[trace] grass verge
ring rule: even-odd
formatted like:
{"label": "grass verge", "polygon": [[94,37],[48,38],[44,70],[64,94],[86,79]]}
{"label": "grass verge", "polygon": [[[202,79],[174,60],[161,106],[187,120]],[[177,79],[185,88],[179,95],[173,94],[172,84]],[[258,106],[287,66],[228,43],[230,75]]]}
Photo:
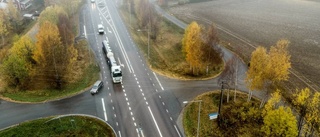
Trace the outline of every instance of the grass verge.
{"label": "grass verge", "polygon": [[[99,73],[100,71],[98,66],[93,62],[90,55],[93,55],[93,53],[88,53],[87,45],[86,41],[82,41],[81,44],[77,45],[77,47],[79,54],[79,58],[72,75],[76,77],[75,81],[72,82],[65,86],[62,90],[52,89],[41,89],[43,88],[32,90],[22,91],[17,89],[9,88],[11,87],[2,88],[2,90],[1,95],[5,98],[13,101],[24,102],[43,102],[73,95],[78,93],[85,89],[91,85],[96,81],[99,79]],[[37,81],[33,81],[31,80],[30,84],[37,84]]]}
{"label": "grass verge", "polygon": [[149,59],[148,56],[148,35],[147,31],[136,31],[139,30],[145,30],[145,28],[139,28],[137,21],[137,19],[132,13],[131,17],[130,14],[126,8],[121,8],[120,13],[121,11],[121,16],[124,22],[126,23],[132,37],[132,38],[143,53],[150,67],[154,71],[166,76],[174,78],[185,79],[196,79],[211,78],[219,74],[223,68],[223,64],[218,65],[210,67],[207,75],[200,76],[196,77],[191,74],[190,68],[183,55],[181,47],[182,47],[181,42],[184,34],[184,30],[180,28],[176,25],[162,17],[158,15],[153,16],[158,16],[159,20],[160,27],[159,31],[155,40],[150,37],[149,50]]}
{"label": "grass verge", "polygon": [[[218,126],[218,119],[210,120],[208,114],[218,112],[220,100],[220,91],[213,91],[198,96],[193,100],[202,100],[201,104],[200,119],[200,125],[199,136],[211,136],[209,137],[218,136],[260,136],[260,129],[262,125],[262,119],[260,116],[261,109],[259,109],[259,100],[253,99],[249,102],[246,101],[247,97],[247,94],[237,92],[236,101],[235,103],[233,100],[234,91],[230,91],[229,102],[227,102],[227,92],[224,92],[223,100],[223,104],[221,108],[221,124],[222,125]],[[187,137],[196,136],[197,132],[198,112],[200,103],[195,102],[193,103],[189,103],[184,110],[183,115],[183,126]],[[251,110],[254,108],[255,111]],[[249,114],[249,112],[253,112]]]}
{"label": "grass verge", "polygon": [[100,120],[91,117],[83,116],[68,116],[59,118],[55,117],[51,117],[43,118],[22,123],[16,126],[0,131],[0,137],[20,137],[43,136],[63,136],[65,137],[70,136],[85,137],[89,136],[94,137],[114,137],[116,136],[114,132],[110,126]]}

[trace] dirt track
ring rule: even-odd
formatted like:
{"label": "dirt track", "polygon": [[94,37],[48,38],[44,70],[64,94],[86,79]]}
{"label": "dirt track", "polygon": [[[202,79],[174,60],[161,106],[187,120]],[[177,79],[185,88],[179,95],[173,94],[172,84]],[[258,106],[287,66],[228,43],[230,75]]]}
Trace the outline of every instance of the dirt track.
{"label": "dirt track", "polygon": [[[213,22],[221,29],[226,31],[218,31],[222,40],[230,42],[232,49],[236,49],[242,51],[245,57],[248,58],[254,49],[250,46],[256,46],[261,45],[267,47],[269,47],[277,42],[276,41],[283,38],[288,39],[291,43],[289,47],[289,51],[291,55],[291,60],[293,68],[291,71],[298,75],[301,78],[293,78],[296,76],[292,75],[290,81],[294,81],[294,85],[298,85],[302,80],[306,82],[320,92],[320,31],[320,2],[315,1],[295,0],[214,0],[214,1],[190,4],[183,5],[170,8],[169,12],[181,19],[187,22],[195,20],[200,23],[207,25]],[[298,86],[303,87],[307,86],[306,83]]]}

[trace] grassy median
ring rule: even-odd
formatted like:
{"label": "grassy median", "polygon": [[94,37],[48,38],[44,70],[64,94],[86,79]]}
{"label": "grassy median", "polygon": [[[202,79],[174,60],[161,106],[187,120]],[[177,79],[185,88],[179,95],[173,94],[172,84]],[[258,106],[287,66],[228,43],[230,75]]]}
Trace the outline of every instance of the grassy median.
{"label": "grassy median", "polygon": [[0,131],[0,137],[30,137],[34,136],[35,137],[40,136],[47,137],[51,136],[52,137],[59,137],[57,136],[66,137],[89,137],[87,136],[94,137],[114,137],[116,136],[114,132],[109,125],[100,120],[93,118],[85,116],[68,116],[60,118],[54,117],[43,118],[22,123],[16,126]]}
{"label": "grassy median", "polygon": [[[218,126],[218,119],[210,120],[209,118],[209,114],[218,112],[220,100],[220,91],[215,91],[211,92],[208,92],[204,94],[200,95],[193,100],[202,100],[201,104],[199,136],[217,136],[215,137],[224,136],[244,136],[248,137],[252,136],[260,136],[262,135],[260,131],[262,124],[263,124],[261,114],[262,109],[259,109],[259,101],[253,98],[250,102],[247,102],[247,94],[240,93],[239,90],[236,95],[237,96],[235,103],[233,100],[234,91],[230,91],[229,98],[229,102],[227,102],[227,92],[224,92],[223,100],[223,104],[221,108],[221,118],[220,126]],[[187,137],[196,136],[197,132],[198,118],[199,103],[196,102],[187,104],[183,112],[183,126]]]}
{"label": "grassy median", "polygon": [[[1,89],[1,94],[5,99],[21,102],[41,102],[48,101],[64,97],[71,96],[80,92],[85,89],[91,85],[96,81],[99,79],[99,72],[100,72],[99,68],[94,60],[94,56],[88,48],[88,43],[84,40],[83,40],[79,42],[79,43],[76,47],[78,50],[79,57],[78,58],[77,65],[75,68],[73,76],[75,77],[74,81],[71,82],[62,89],[61,90],[53,89],[46,89],[38,90],[40,89],[22,91],[18,89],[7,87]],[[30,83],[33,83],[38,82],[40,86],[41,85],[41,81],[30,81]]]}

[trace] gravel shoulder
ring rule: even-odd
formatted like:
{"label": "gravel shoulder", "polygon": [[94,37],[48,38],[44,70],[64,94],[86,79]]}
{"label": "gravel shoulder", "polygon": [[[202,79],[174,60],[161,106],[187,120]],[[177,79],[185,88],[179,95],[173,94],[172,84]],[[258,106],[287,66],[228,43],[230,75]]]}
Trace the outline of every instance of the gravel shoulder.
{"label": "gravel shoulder", "polygon": [[[320,47],[320,5],[319,1],[289,0],[270,0],[266,1],[256,0],[216,0],[207,2],[187,4],[169,8],[170,13],[187,22],[193,21],[194,20],[202,24],[207,25],[214,23],[218,26],[221,39],[230,43],[231,49],[241,50],[243,53],[245,58],[249,59],[251,52],[255,49],[251,46],[263,45],[261,46],[269,47],[276,43],[279,39],[288,39],[291,43],[289,47],[289,51],[291,55],[292,71],[302,79],[296,78],[292,74],[290,81],[294,81],[293,86],[300,80],[304,81],[315,89],[320,91],[320,77],[318,77],[320,74]],[[308,85],[304,84],[299,87],[305,87]]]}

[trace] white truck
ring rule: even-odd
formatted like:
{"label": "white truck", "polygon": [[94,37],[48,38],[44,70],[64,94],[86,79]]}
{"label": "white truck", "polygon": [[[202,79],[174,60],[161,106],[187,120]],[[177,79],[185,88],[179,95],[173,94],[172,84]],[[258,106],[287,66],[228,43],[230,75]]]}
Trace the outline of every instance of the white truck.
{"label": "white truck", "polygon": [[106,56],[107,62],[109,66],[111,72],[111,76],[113,81],[113,83],[121,83],[122,81],[122,73],[120,65],[118,65],[114,57],[114,55],[107,41],[105,40],[103,40],[102,45],[102,49],[104,53]]}

